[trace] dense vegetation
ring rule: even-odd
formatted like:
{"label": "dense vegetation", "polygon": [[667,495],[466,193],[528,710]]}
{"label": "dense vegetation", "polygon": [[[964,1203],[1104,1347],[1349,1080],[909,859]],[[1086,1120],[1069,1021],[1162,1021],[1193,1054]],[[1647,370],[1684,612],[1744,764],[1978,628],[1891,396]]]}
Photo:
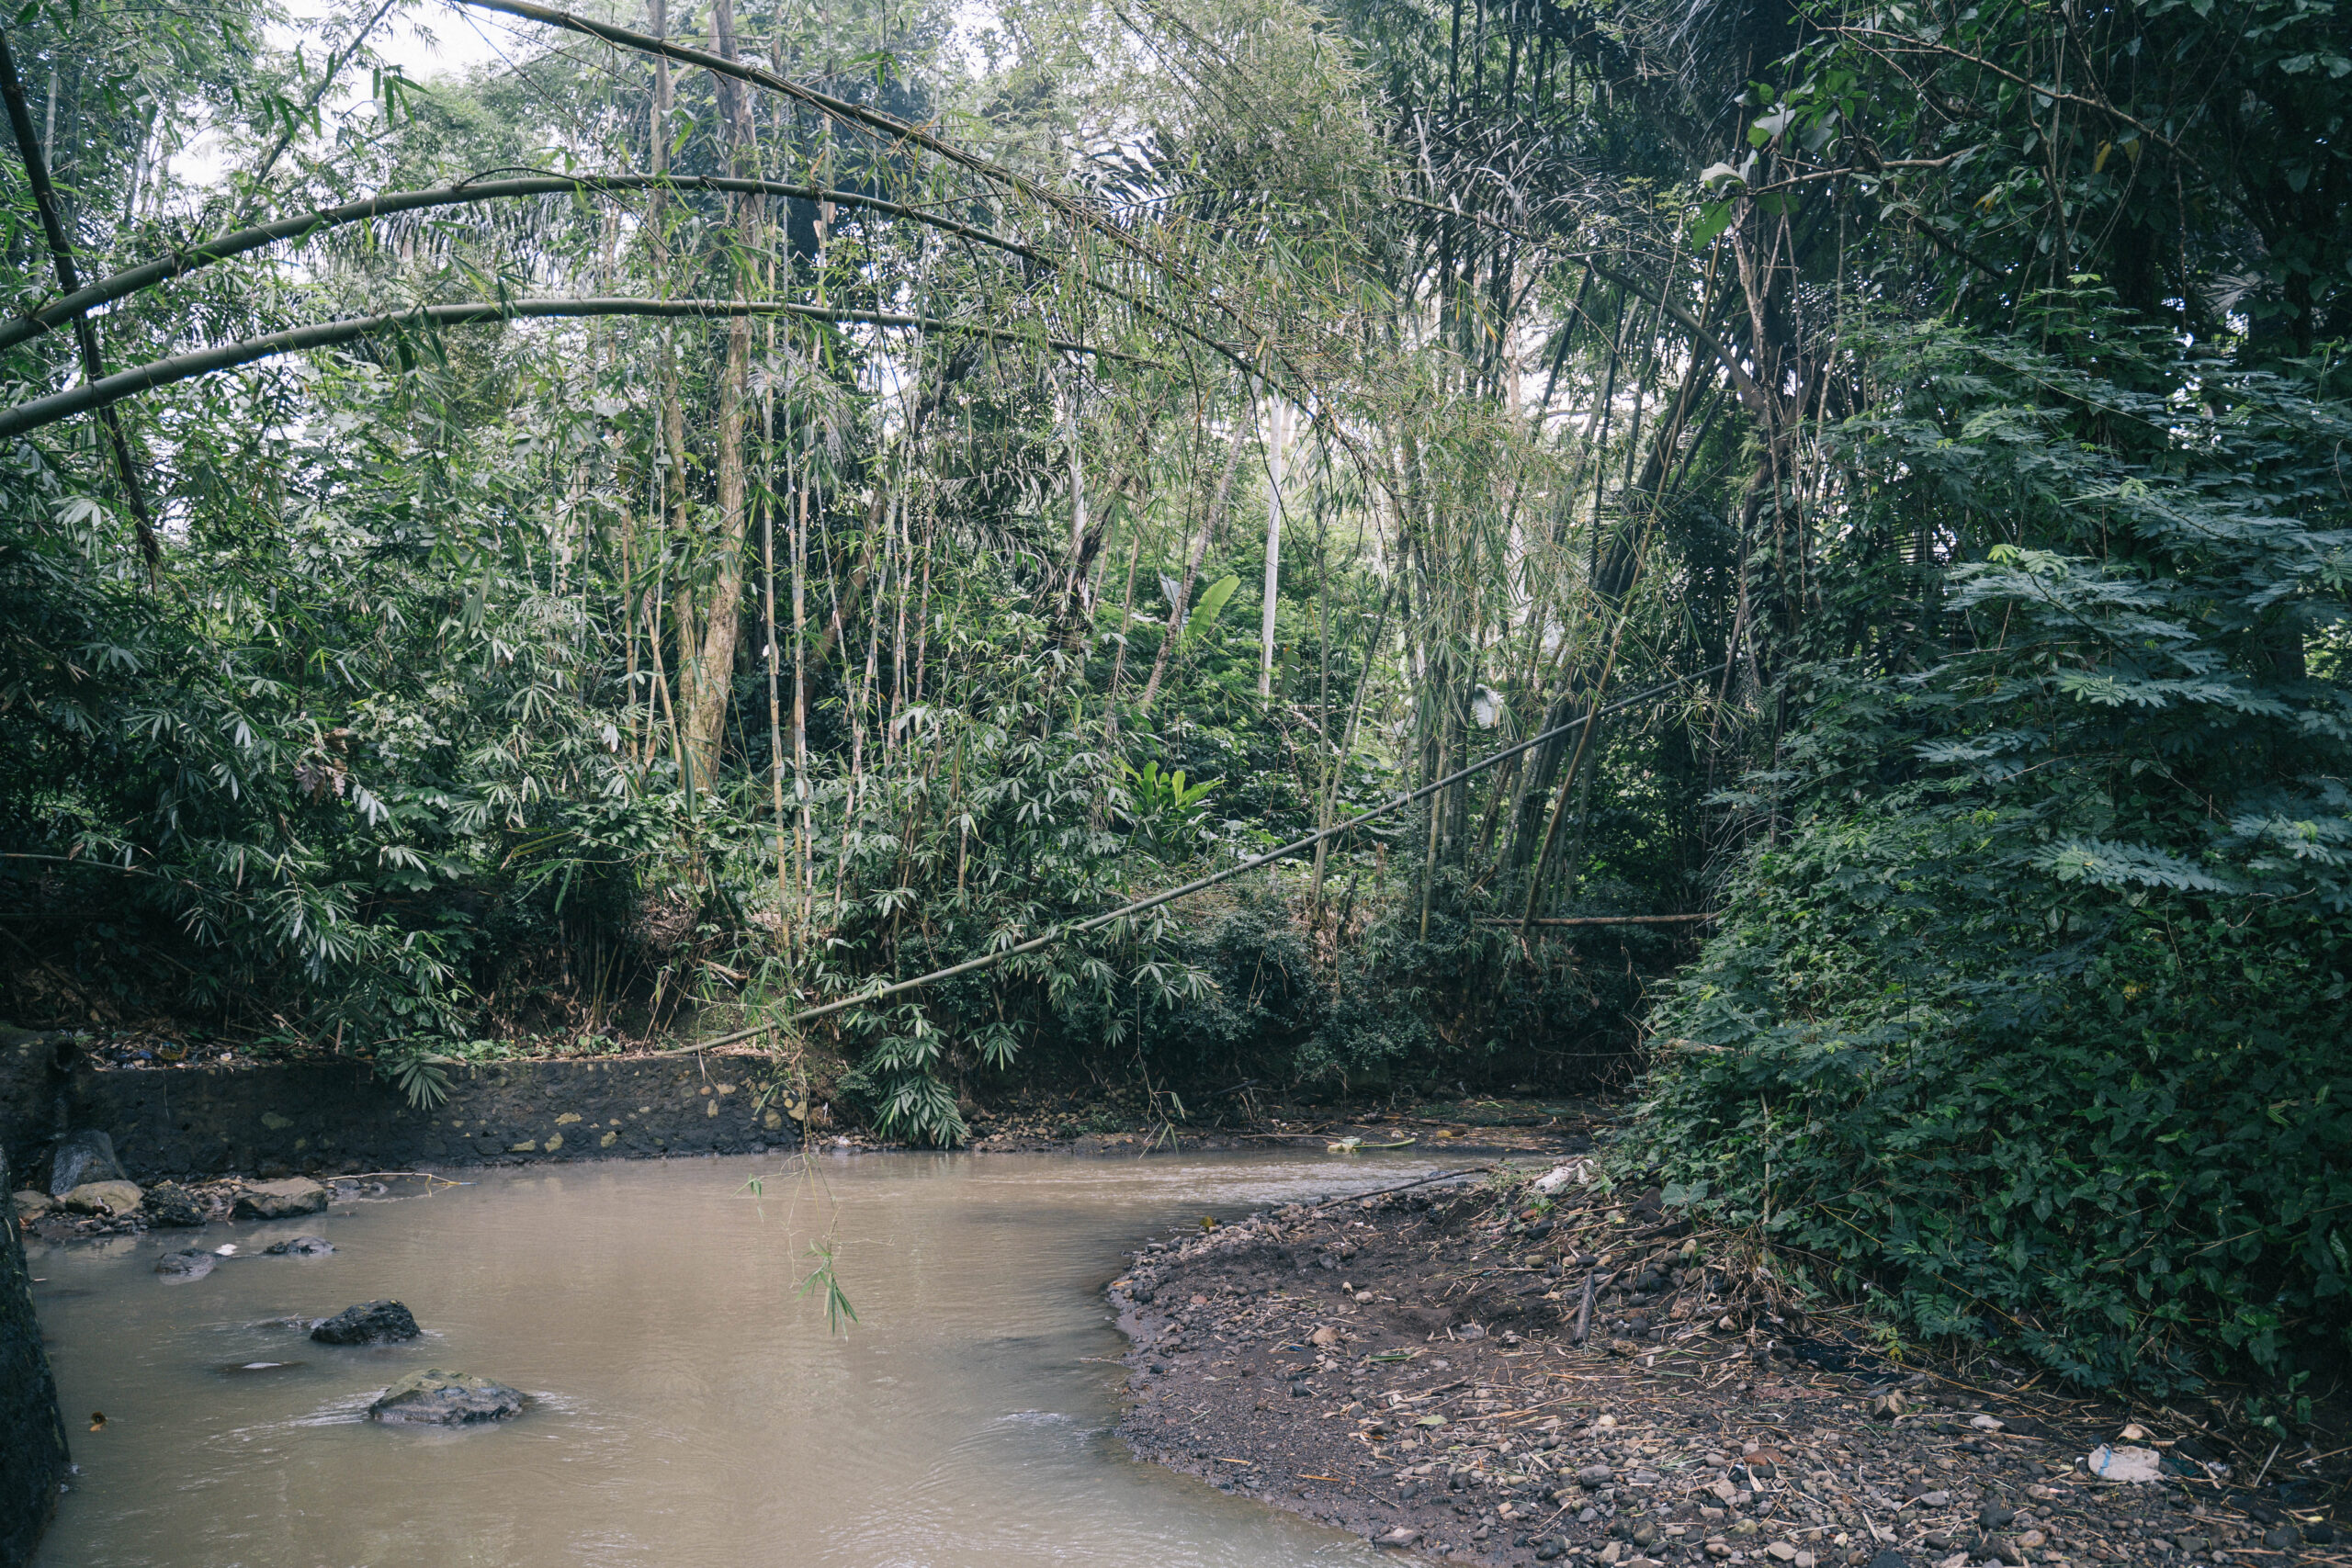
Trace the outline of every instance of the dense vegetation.
{"label": "dense vegetation", "polygon": [[[679,5],[512,30],[498,67],[418,84],[382,64],[378,6],[288,20],[257,0],[177,10],[99,0],[17,17],[0,489],[0,872],[11,1005],[26,1017],[370,1057],[423,1096],[450,1064],[521,1042],[568,1052],[760,1023],[888,1132],[952,1144],[969,1107],[1028,1076],[1121,1084],[1178,1118],[1223,1095],[1588,1086],[1648,1065],[1626,1159],[1927,1333],[1988,1336],[2081,1382],[2167,1387],[2232,1366],[2301,1377],[2346,1350],[2352,954],[2352,589],[2345,28],[2311,0],[2110,7],[1547,0],[1156,0],[1139,6]],[[1115,910],[1551,731],[1547,741],[1273,867],[922,989],[789,1023],[797,1011]],[[60,295],[150,261],[77,325]],[[1713,925],[1560,922],[1721,912]]]}

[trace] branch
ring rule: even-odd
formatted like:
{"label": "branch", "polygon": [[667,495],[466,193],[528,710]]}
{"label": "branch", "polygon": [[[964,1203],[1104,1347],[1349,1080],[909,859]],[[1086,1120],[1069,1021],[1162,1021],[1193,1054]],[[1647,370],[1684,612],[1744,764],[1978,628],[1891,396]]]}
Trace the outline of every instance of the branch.
{"label": "branch", "polygon": [[[77,288],[77,276],[71,240],[65,229],[21,82],[4,33],[0,35],[0,92],[34,197],[61,288],[70,294]],[[109,410],[103,419],[152,584],[161,566],[160,547],[133,460],[119,420]],[[103,357],[94,326],[79,311],[72,315],[86,388],[106,379]]]}
{"label": "branch", "polygon": [[970,322],[888,312],[820,307],[784,301],[589,298],[474,302],[433,306],[305,326],[155,362],[0,412],[0,440],[93,410],[99,410],[147,390],[287,354],[331,346],[411,326],[444,326],[504,320],[629,316],[713,319],[741,314],[792,316],[813,321],[968,333],[1001,341],[1043,344],[1059,351],[1156,365],[1159,362],[1075,343]]}
{"label": "branch", "polygon": [[1773,412],[1770,400],[1729,347],[1662,288],[1656,289],[1596,260],[1589,263],[1595,273],[1658,306],[1724,366],[1743,400],[1758,418],[1771,419]]}
{"label": "branch", "polygon": [[0,327],[0,351],[30,340],[81,313],[223,260],[323,230],[401,213],[462,204],[560,193],[682,189],[765,195],[868,208],[891,213],[1052,266],[1056,262],[1032,248],[973,226],[878,197],[817,186],[712,176],[596,175],[593,176],[548,176],[461,183],[455,186],[379,195],[220,235],[195,247],[155,259],[79,288]]}
{"label": "branch", "polygon": [[[459,4],[514,16],[753,85],[802,103],[839,120],[898,142],[926,148],[962,168],[1016,191],[1079,228],[1090,230],[1152,270],[1174,276],[1181,269],[1100,212],[1035,178],[982,155],[969,152],[921,127],[718,54],[523,0],[452,0]],[[1311,379],[1222,293],[1209,289],[1207,302],[1277,360],[1295,384],[1291,400],[1303,408],[1320,409],[1320,400],[1306,395]],[[1174,321],[1154,308],[1131,300],[1228,361],[1246,375],[1264,377],[1267,369],[1240,351]],[[1317,426],[1352,450],[1355,445],[1335,421],[1317,412]]]}
{"label": "branch", "polygon": [[2135,130],[2180,158],[2201,175],[2207,175],[2201,164],[2180,145],[2132,116],[2100,98],[2089,97],[2038,84],[1991,61],[1945,44],[1875,28],[1834,25],[1824,29],[1835,33],[1887,39],[1908,50],[1942,55],[1984,70],[2045,98],[2086,107],[2107,116]]}
{"label": "branch", "polygon": [[834,96],[771,72],[708,51],[523,0],[457,0],[460,4],[503,13],[710,72],[714,75],[743,81],[794,99],[831,117],[899,142],[909,142],[927,149],[972,172],[1010,186],[1046,205],[1069,210],[1073,205],[1036,181],[895,117]]}
{"label": "branch", "polygon": [[[375,12],[356,30],[346,43],[331,55],[305,107],[304,116],[315,115],[319,106],[334,84],[344,65],[353,57],[397,0],[383,0]],[[261,191],[262,186],[294,137],[299,118],[289,115],[280,132],[255,166],[247,182],[248,191],[238,216],[247,215]]]}

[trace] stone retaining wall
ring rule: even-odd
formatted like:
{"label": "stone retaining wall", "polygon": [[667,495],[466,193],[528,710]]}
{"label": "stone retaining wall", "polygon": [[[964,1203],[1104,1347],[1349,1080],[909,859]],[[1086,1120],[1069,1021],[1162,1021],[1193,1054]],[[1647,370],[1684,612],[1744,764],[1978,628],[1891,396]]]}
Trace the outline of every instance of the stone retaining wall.
{"label": "stone retaining wall", "polygon": [[452,1070],[448,1099],[420,1111],[363,1064],[334,1061],[256,1066],[98,1070],[80,1062],[60,1066],[55,1046],[43,1041],[0,1047],[0,1139],[26,1152],[26,1172],[67,1128],[105,1130],[134,1179],[293,1171],[392,1170],[431,1166],[747,1152],[797,1143],[795,1127],[777,1104],[755,1107],[756,1089],[745,1058],[679,1056],[505,1063]]}

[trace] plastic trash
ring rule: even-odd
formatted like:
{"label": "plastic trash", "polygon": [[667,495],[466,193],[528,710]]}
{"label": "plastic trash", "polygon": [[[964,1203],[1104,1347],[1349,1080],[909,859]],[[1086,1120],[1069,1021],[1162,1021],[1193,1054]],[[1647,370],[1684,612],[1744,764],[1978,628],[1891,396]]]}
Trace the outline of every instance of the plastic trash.
{"label": "plastic trash", "polygon": [[1579,1160],[1558,1166],[1532,1184],[1535,1190],[1547,1196],[1555,1194],[1571,1182],[1581,1182],[1591,1168],[1589,1161]]}
{"label": "plastic trash", "polygon": [[2161,1457],[2154,1450],[2131,1446],[2116,1447],[2102,1444],[2086,1456],[2085,1464],[2093,1475],[2109,1482],[2153,1483],[2162,1478]]}

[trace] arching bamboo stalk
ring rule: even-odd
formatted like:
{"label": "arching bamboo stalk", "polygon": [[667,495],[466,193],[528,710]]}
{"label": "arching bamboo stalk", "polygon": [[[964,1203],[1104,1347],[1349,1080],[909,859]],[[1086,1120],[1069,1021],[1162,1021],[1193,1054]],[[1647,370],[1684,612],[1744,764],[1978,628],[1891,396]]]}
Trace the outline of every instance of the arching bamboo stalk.
{"label": "arching bamboo stalk", "polygon": [[656,175],[550,175],[461,182],[453,186],[381,194],[240,230],[72,289],[33,311],[0,325],[0,350],[29,341],[85,312],[224,260],[339,227],[413,211],[548,195],[695,191],[827,202],[875,210],[903,218],[1042,265],[1055,265],[1054,258],[1028,245],[911,205],[820,185],[722,176]]}
{"label": "arching bamboo stalk", "polygon": [[607,298],[484,301],[434,306],[311,325],[154,362],[0,412],[0,440],[85,412],[100,410],[147,390],[291,353],[332,346],[409,327],[438,327],[508,320],[590,318],[617,316],[718,318],[744,315],[778,315],[838,324],[860,324],[965,333],[1000,341],[1039,344],[1062,352],[1152,365],[1157,361],[1064,340],[971,322],[892,312],[822,307],[776,300],[654,299]]}

